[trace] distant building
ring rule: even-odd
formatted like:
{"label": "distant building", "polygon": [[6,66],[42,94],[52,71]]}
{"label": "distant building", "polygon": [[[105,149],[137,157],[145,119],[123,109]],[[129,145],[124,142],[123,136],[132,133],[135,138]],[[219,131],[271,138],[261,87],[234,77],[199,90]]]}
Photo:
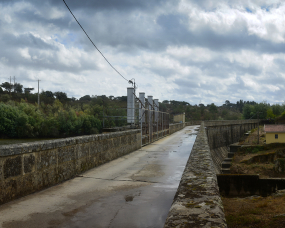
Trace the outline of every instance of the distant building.
{"label": "distant building", "polygon": [[174,123],[185,123],[185,113],[182,114],[174,115],[173,119]]}
{"label": "distant building", "polygon": [[280,125],[282,124],[277,125],[277,124],[275,125],[264,125],[264,130],[266,134],[266,144],[275,143],[285,143],[285,125]]}

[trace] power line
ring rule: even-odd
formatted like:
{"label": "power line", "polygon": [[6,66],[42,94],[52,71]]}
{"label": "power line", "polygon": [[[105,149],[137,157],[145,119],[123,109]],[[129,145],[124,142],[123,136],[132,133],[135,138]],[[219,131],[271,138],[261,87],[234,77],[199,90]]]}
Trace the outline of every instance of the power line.
{"label": "power line", "polygon": [[72,12],[65,1],[66,0],[63,0],[63,1],[70,12],[78,24],[86,35],[90,41],[93,45],[106,61],[121,77],[127,81],[127,82],[132,83],[132,81],[127,79],[112,65],[103,54],[97,47],[93,42],[86,32],[81,25]]}

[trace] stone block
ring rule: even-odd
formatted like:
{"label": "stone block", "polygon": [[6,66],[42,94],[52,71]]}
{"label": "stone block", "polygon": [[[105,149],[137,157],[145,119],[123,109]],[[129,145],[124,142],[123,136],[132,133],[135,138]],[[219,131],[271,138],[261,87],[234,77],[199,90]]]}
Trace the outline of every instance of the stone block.
{"label": "stone block", "polygon": [[37,156],[36,159],[36,167],[37,171],[44,169],[47,169],[49,167],[58,165],[57,164],[57,158],[58,150],[56,149],[52,149],[54,150],[49,150],[40,152]]}
{"label": "stone block", "polygon": [[58,164],[62,164],[62,163],[70,161],[75,160],[76,155],[75,154],[74,149],[70,149],[69,147],[60,147],[58,150]]}
{"label": "stone block", "polygon": [[34,169],[35,171],[35,155],[33,154],[28,154],[30,155],[25,155],[23,156],[24,162],[24,173],[28,173],[33,171]]}
{"label": "stone block", "polygon": [[285,171],[285,158],[278,158],[280,159],[276,159],[275,162],[275,167],[274,167],[276,172],[280,173],[284,173]]}
{"label": "stone block", "polygon": [[4,172],[4,179],[6,179],[10,177],[13,177],[18,176],[22,174],[22,158],[21,156],[18,156],[14,157],[5,159],[4,164],[3,170]]}

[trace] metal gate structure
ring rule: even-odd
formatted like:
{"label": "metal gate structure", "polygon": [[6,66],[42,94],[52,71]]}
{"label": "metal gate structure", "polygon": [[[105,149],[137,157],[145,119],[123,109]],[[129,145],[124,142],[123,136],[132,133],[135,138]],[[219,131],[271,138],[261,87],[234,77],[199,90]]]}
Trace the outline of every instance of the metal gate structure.
{"label": "metal gate structure", "polygon": [[[134,93],[130,93],[133,98],[134,99],[128,99],[128,103],[131,100],[131,101],[127,108],[110,108],[104,111],[107,113],[117,113],[116,110],[120,110],[118,113],[124,113],[124,115],[103,115],[103,129],[104,127],[105,119],[111,119],[116,122],[120,123],[122,130],[133,129],[141,129],[141,134],[142,146],[149,144],[169,134],[169,124],[170,122],[169,117],[169,113],[159,111],[159,106],[158,99],[152,100],[152,96],[148,96],[147,101],[144,96],[144,93],[140,93],[140,97],[138,99]],[[119,126],[108,129],[118,130]]]}
{"label": "metal gate structure", "polygon": [[167,135],[169,135],[169,113],[157,111],[149,109],[141,109],[142,113],[140,120],[140,126],[142,134],[142,146],[149,144]]}

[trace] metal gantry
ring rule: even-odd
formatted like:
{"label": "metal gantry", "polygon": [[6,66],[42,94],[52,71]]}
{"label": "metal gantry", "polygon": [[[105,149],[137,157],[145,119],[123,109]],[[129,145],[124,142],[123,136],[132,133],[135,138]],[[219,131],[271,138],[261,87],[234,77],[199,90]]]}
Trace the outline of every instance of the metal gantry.
{"label": "metal gantry", "polygon": [[139,97],[136,97],[134,90],[134,88],[130,87],[132,88],[128,88],[127,105],[127,107],[124,112],[124,113],[128,114],[126,116],[122,115],[118,115],[112,116],[103,114],[103,125],[105,122],[105,118],[113,118],[114,120],[118,120],[123,121],[120,125],[128,125],[128,128],[135,129],[141,129],[141,134],[142,146],[149,144],[169,134],[169,113],[159,111],[159,104],[158,99],[153,99],[152,95],[145,99],[145,93],[139,93]]}

